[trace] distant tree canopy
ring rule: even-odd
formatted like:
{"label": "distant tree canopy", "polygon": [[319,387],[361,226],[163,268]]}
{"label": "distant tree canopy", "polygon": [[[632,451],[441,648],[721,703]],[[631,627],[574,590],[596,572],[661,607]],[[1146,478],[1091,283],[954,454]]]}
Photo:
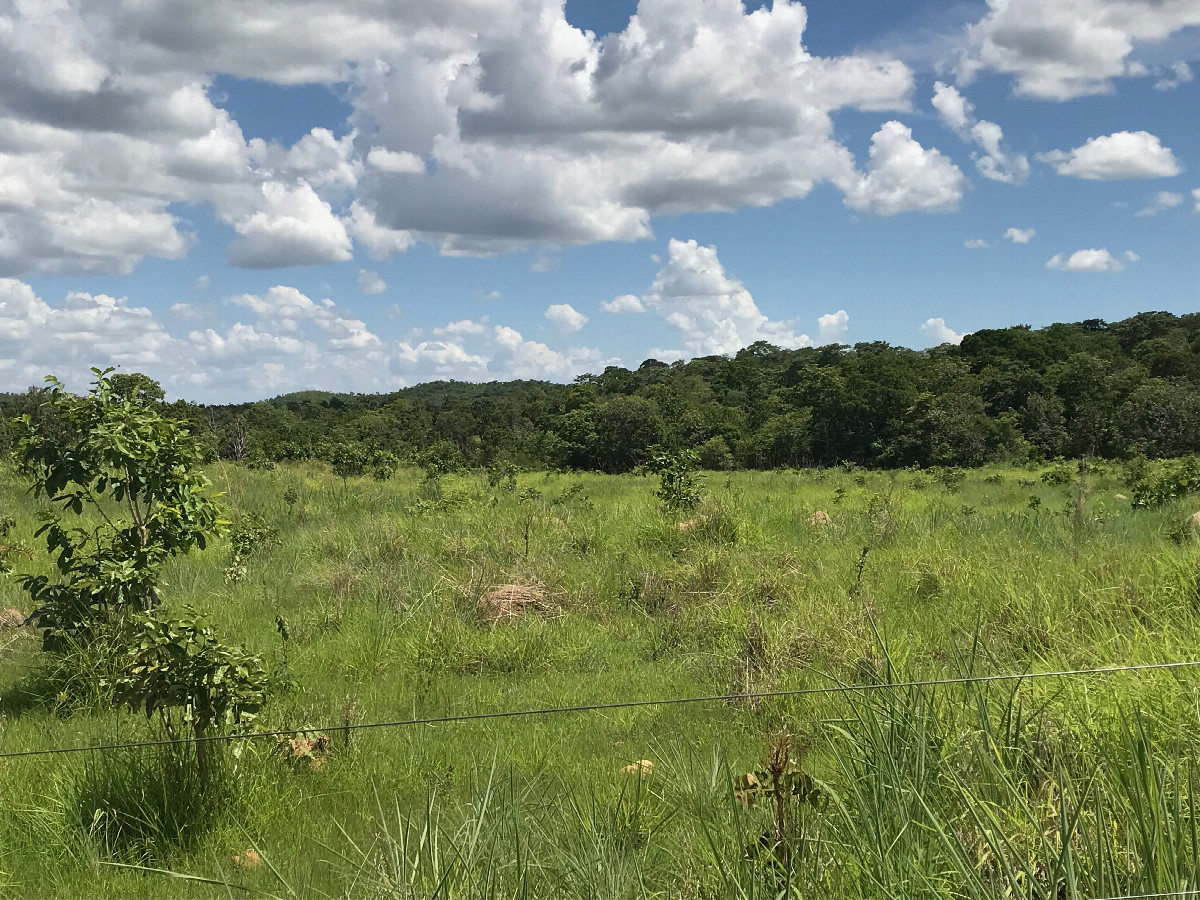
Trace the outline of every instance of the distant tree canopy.
{"label": "distant tree canopy", "polygon": [[[698,449],[702,464],[715,468],[826,465],[849,461],[868,466],[977,465],[997,458],[1171,456],[1200,451],[1200,315],[1147,312],[1114,324],[1095,319],[1034,330],[1026,326],[982,330],[966,336],[960,344],[915,351],[877,342],[785,350],[760,341],[731,357],[713,356],[669,364],[649,359],[634,370],[613,366],[565,386],[532,380],[482,384],[434,382],[388,394],[364,395],[306,391],[245,405],[200,406],[181,401],[166,405],[173,417],[184,420],[213,456],[253,460],[331,459],[351,443],[419,463],[432,447],[456,448],[463,465],[482,466],[506,459],[528,467],[565,467],[621,473],[647,461],[655,448]],[[137,373],[113,377],[114,390],[161,403],[161,388]],[[0,396],[0,408],[8,416],[37,412],[41,391]]]}

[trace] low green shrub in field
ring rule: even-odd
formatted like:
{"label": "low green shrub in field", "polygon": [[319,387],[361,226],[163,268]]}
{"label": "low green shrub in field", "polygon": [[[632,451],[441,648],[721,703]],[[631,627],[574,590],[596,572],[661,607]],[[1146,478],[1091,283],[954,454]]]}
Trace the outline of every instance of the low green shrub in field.
{"label": "low green shrub in field", "polygon": [[660,449],[651,453],[647,468],[659,476],[660,486],[656,494],[668,510],[691,510],[700,504],[703,498],[700,488],[700,476],[697,469],[698,463],[698,454],[693,450],[668,450]]}
{"label": "low green shrub in field", "polygon": [[[98,699],[109,696],[159,718],[171,738],[179,722],[186,723],[196,740],[196,757],[203,776],[206,734],[239,724],[265,702],[266,681],[259,658],[221,643],[209,628],[189,616],[175,617],[164,608],[158,592],[166,562],[195,548],[202,549],[222,525],[206,476],[199,470],[200,451],[182,424],[166,417],[140,392],[121,391],[108,371],[93,370],[97,378],[89,395],[74,397],[56,379],[46,401],[48,415],[18,420],[16,451],[19,473],[29,480],[34,496],[47,502],[52,510],[41,529],[58,575],[32,574],[17,577],[35,607],[30,619],[42,632],[42,647],[55,661],[48,671],[62,681],[60,689]],[[243,552],[261,536],[261,529],[238,532],[235,552]]]}
{"label": "low green shrub in field", "polygon": [[489,486],[507,493],[516,493],[516,477],[521,471],[519,467],[509,460],[498,460],[488,467],[486,474]]}
{"label": "low green shrub in field", "polygon": [[264,553],[278,542],[278,529],[268,525],[254,512],[244,514],[232,527],[230,531],[231,556],[229,565],[225,571],[225,581],[236,582],[241,580],[247,575],[247,561],[252,555]]}
{"label": "low green shrub in field", "polygon": [[1190,456],[1161,463],[1157,466],[1149,466],[1137,472],[1135,479],[1130,485],[1132,496],[1132,505],[1136,508],[1155,508],[1173,500],[1200,492],[1200,458]]}

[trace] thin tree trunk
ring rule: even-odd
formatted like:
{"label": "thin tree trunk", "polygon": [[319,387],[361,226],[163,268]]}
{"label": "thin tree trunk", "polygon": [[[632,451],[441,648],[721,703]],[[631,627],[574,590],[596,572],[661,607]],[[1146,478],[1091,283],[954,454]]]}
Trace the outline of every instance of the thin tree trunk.
{"label": "thin tree trunk", "polygon": [[197,722],[194,726],[194,732],[196,744],[196,748],[197,768],[202,782],[206,781],[207,777],[207,743],[204,739],[205,735],[205,729],[201,723]]}

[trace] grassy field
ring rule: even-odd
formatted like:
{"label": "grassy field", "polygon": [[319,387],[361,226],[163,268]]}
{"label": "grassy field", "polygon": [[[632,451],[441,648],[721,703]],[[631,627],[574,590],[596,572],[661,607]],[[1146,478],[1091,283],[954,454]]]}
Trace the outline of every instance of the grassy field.
{"label": "grassy field", "polygon": [[[0,896],[552,897],[556,898],[1105,897],[1200,887],[1200,668],[1170,671],[723,701],[336,733],[311,748],[265,740],[224,746],[214,784],[198,785],[184,749],[0,759]],[[638,699],[752,692],[1200,659],[1196,540],[1185,523],[1195,504],[1131,511],[1116,467],[1090,475],[1085,485],[1044,483],[1040,469],[980,469],[952,488],[924,474],[841,471],[708,474],[699,519],[663,514],[652,477],[524,474],[510,493],[479,475],[446,477],[437,490],[411,471],[385,483],[337,479],[315,468],[283,467],[267,473],[221,464],[209,472],[238,522],[255,515],[278,535],[249,556],[232,582],[227,540],[171,565],[164,601],[196,606],[294,683],[274,698],[261,723],[274,729]],[[159,737],[149,722],[57,685],[45,673],[34,634],[0,630],[0,752]],[[778,766],[783,746],[811,781],[794,776],[795,794],[740,793],[773,747]],[[496,625],[480,612],[480,598],[504,583],[540,590],[538,609]],[[0,512],[17,519],[13,540],[33,546],[38,508],[7,475],[0,479]],[[13,580],[0,584],[0,608],[25,606]],[[44,553],[15,563],[17,569],[45,569]],[[620,771],[640,759],[654,763],[642,776]]]}

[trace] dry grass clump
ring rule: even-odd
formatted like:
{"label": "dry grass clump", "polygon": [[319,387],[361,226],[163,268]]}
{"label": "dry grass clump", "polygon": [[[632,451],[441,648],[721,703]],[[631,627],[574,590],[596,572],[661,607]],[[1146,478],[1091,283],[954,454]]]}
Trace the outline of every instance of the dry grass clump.
{"label": "dry grass clump", "polygon": [[321,767],[332,752],[333,744],[329,736],[325,734],[306,734],[300,733],[288,738],[285,734],[278,737],[276,751],[298,771],[305,769],[315,771]]}
{"label": "dry grass clump", "polygon": [[543,612],[547,610],[544,591],[535,585],[506,584],[495,588],[481,597],[478,602],[478,612],[483,619],[494,625],[520,617],[529,612]]}
{"label": "dry grass clump", "polygon": [[15,629],[23,626],[26,621],[26,615],[18,610],[9,608],[0,610],[0,630]]}
{"label": "dry grass clump", "polygon": [[640,759],[619,769],[618,774],[625,776],[636,776],[644,778],[653,774],[654,768],[654,762],[648,759]]}
{"label": "dry grass clump", "polygon": [[260,865],[263,861],[261,856],[256,849],[251,848],[241,853],[234,854],[231,861],[234,868],[252,868]]}

